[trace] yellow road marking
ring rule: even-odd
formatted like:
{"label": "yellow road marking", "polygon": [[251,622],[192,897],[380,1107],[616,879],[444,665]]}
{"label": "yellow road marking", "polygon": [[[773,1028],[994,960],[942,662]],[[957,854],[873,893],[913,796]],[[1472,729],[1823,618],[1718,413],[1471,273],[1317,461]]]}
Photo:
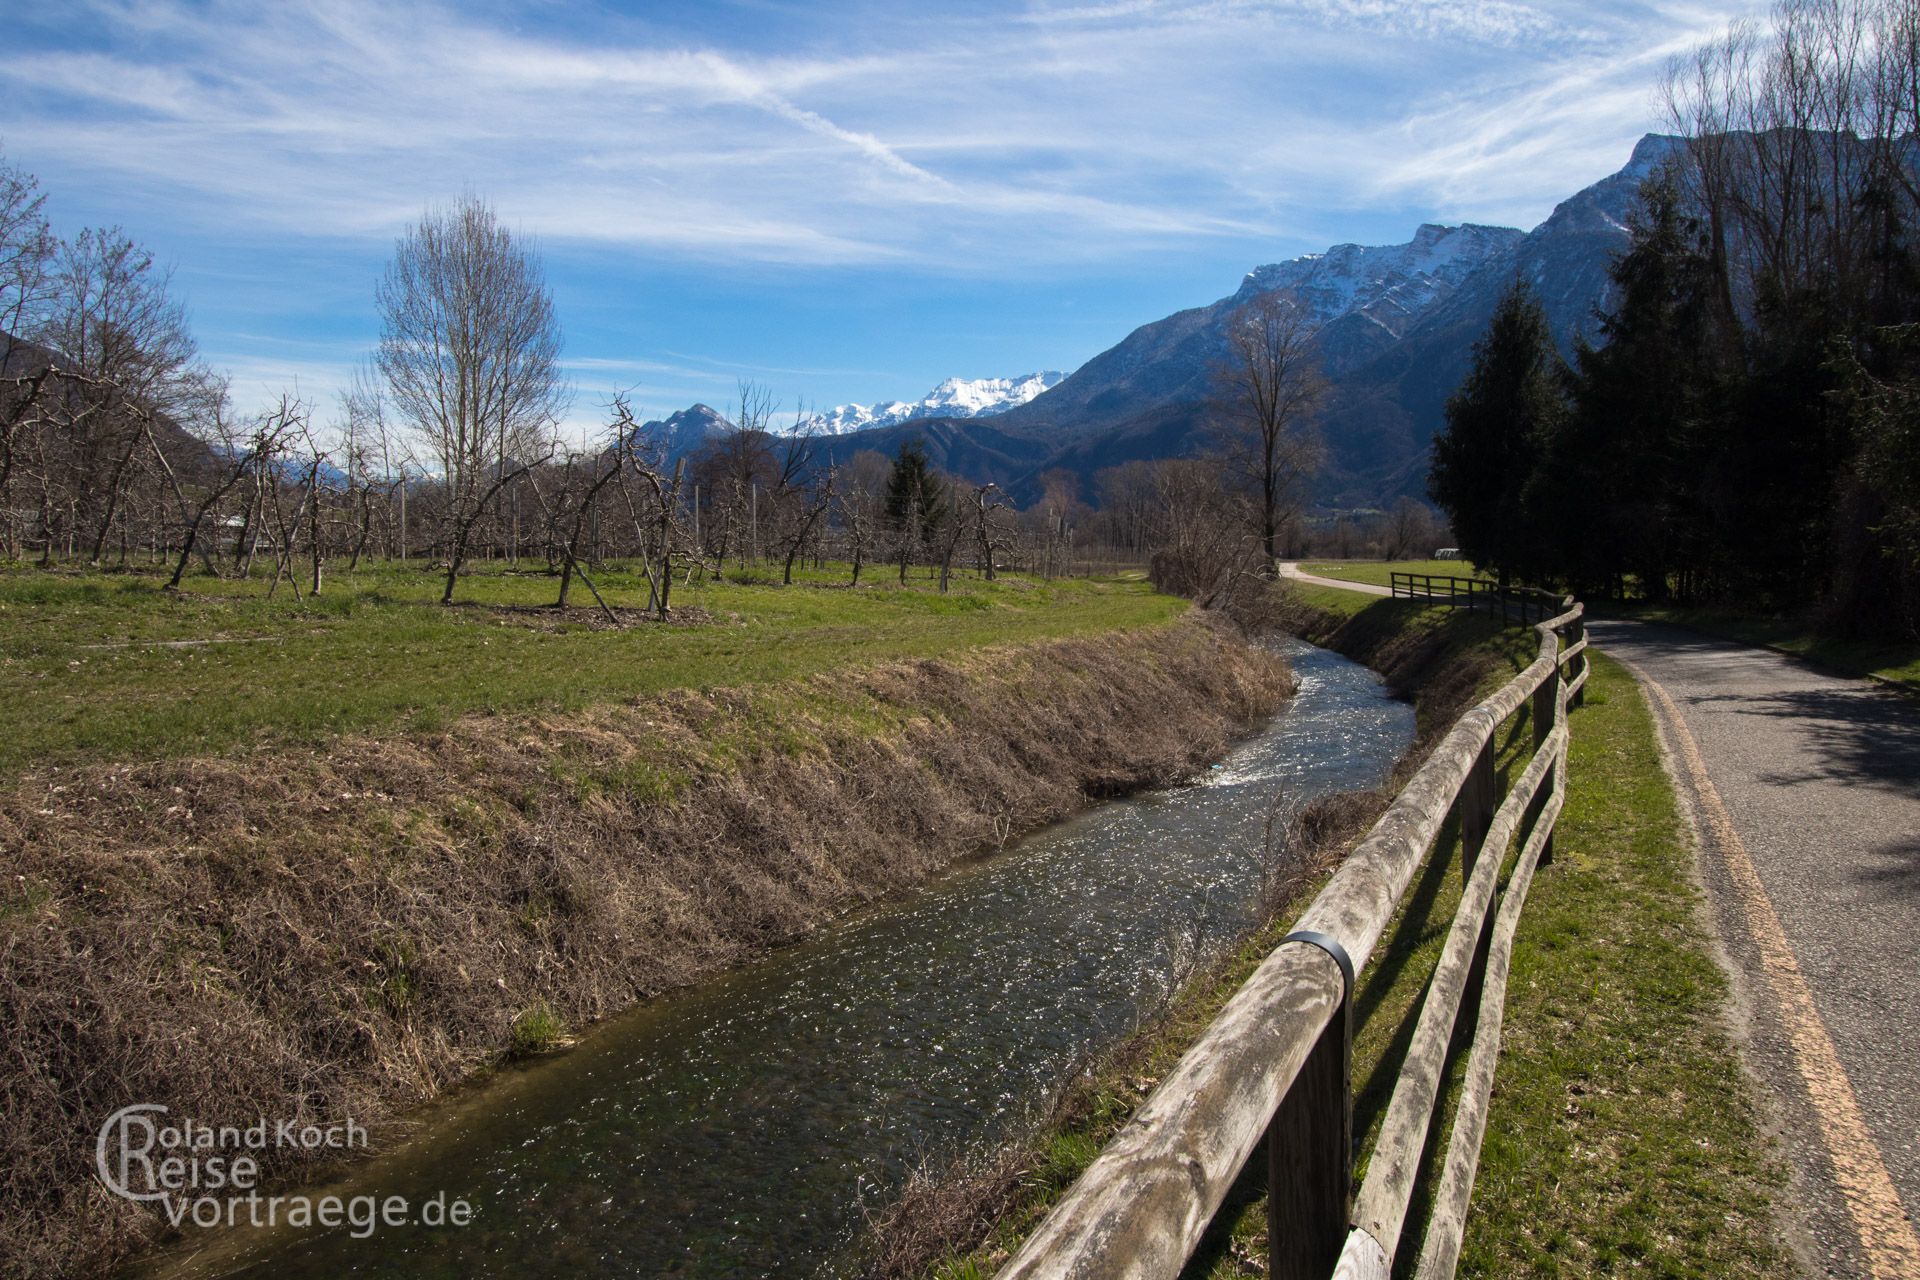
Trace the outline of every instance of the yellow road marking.
{"label": "yellow road marking", "polygon": [[1875,1280],[1911,1280],[1920,1274],[1920,1241],[1905,1213],[1882,1156],[1865,1122],[1856,1097],[1776,913],[1726,807],[1710,779],[1696,743],[1670,695],[1645,672],[1626,664],[1664,711],[1680,759],[1700,800],[1701,816],[1711,832],[1739,898],[1745,921],[1792,1045],[1796,1064],[1818,1119],[1822,1139]]}

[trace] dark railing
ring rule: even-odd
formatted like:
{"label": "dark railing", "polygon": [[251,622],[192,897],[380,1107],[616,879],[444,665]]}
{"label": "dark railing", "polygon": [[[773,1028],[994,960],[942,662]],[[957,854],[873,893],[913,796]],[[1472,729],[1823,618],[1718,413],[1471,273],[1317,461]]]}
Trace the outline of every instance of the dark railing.
{"label": "dark railing", "polygon": [[1391,593],[1394,597],[1424,600],[1482,611],[1508,622],[1529,625],[1552,617],[1564,608],[1564,597],[1538,588],[1514,587],[1501,590],[1496,583],[1483,579],[1395,571],[1390,574]]}
{"label": "dark railing", "polygon": [[[1000,1273],[1007,1278],[1177,1277],[1247,1162],[1264,1143],[1267,1152],[1270,1274],[1280,1278],[1389,1276],[1442,1086],[1448,1049],[1472,977],[1481,974],[1476,1031],[1416,1274],[1452,1276],[1477,1163],[1498,1050],[1510,948],[1534,870],[1550,859],[1553,828],[1565,797],[1569,714],[1588,677],[1582,608],[1569,599],[1540,623],[1538,658],[1498,692],[1463,715],[1273,951]],[[1451,813],[1460,818],[1463,896],[1424,1001],[1363,1185],[1352,1192],[1352,989]],[[1530,705],[1534,754],[1501,800],[1495,770],[1500,727]],[[1503,892],[1495,894],[1508,846],[1520,844]]]}

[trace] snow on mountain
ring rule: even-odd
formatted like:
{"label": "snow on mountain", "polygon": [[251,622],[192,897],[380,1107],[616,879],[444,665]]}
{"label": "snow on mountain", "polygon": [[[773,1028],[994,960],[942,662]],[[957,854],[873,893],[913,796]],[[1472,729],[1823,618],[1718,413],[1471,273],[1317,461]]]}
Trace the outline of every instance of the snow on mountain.
{"label": "snow on mountain", "polygon": [[1492,256],[1512,249],[1525,235],[1516,229],[1470,224],[1451,227],[1425,223],[1407,244],[1382,246],[1338,244],[1327,251],[1257,268],[1248,274],[1232,301],[1236,304],[1273,290],[1285,290],[1310,309],[1313,324],[1320,327],[1348,315],[1362,315],[1397,337],[1405,333],[1412,323]]}
{"label": "snow on mountain", "polygon": [[841,435],[860,430],[888,426],[919,418],[969,418],[998,413],[1025,403],[1061,382],[1067,375],[1056,371],[1042,371],[1010,378],[946,379],[917,402],[889,401],[869,406],[846,404],[804,420],[801,426],[829,435]]}
{"label": "snow on mountain", "polygon": [[811,429],[825,435],[841,435],[869,428],[888,425],[905,420],[916,406],[913,402],[899,401],[888,401],[869,406],[853,403],[841,405],[803,420],[795,427],[795,431]]}

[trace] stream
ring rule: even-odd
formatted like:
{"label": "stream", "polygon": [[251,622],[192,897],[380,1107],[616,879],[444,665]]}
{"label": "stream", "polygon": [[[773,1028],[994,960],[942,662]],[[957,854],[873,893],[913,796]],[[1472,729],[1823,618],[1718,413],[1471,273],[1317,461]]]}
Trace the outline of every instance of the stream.
{"label": "stream", "polygon": [[1414,736],[1414,713],[1366,669],[1329,652],[1285,639],[1301,690],[1280,714],[1192,784],[1104,804],[952,871],[911,896],[859,911],[752,965],[602,1023],[569,1052],[506,1070],[428,1110],[417,1133],[315,1193],[466,1199],[476,1210],[469,1225],[384,1227],[359,1240],[347,1228],[199,1233],[139,1274],[173,1278],[743,1276],[844,1274],[867,1213],[883,1209],[913,1169],[988,1149],[1030,1123],[1082,1063],[1152,1014],[1188,967],[1216,953],[1254,922],[1269,809],[1381,783]]}

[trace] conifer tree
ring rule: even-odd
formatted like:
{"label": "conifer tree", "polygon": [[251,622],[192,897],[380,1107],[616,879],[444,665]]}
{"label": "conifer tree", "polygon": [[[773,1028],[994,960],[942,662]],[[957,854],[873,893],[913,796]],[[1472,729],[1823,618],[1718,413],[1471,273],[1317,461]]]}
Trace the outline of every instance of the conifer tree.
{"label": "conifer tree", "polygon": [[919,439],[912,439],[903,444],[894,461],[886,491],[886,510],[889,522],[898,537],[900,578],[905,581],[908,562],[912,554],[930,541],[938,529],[946,510],[947,486],[934,471],[924,445]]}
{"label": "conifer tree", "polygon": [[1716,458],[1724,376],[1717,368],[1713,274],[1698,221],[1687,214],[1672,172],[1662,169],[1643,186],[1639,211],[1630,219],[1631,244],[1609,269],[1617,301],[1600,319],[1600,347],[1580,343],[1576,350],[1572,409],[1545,447],[1536,481],[1535,508],[1554,511],[1554,571],[1582,593],[1621,594],[1628,574],[1648,598],[1664,598],[1671,588],[1690,597],[1709,567],[1708,507],[1703,495]]}
{"label": "conifer tree", "polygon": [[1448,515],[1463,556],[1496,574],[1503,587],[1514,577],[1538,576],[1549,558],[1543,543],[1544,530],[1530,499],[1536,490],[1533,477],[1544,446],[1564,414],[1564,370],[1539,301],[1525,281],[1516,279],[1500,300],[1484,336],[1476,343],[1470,373],[1446,406],[1446,426],[1434,441],[1428,492]]}

